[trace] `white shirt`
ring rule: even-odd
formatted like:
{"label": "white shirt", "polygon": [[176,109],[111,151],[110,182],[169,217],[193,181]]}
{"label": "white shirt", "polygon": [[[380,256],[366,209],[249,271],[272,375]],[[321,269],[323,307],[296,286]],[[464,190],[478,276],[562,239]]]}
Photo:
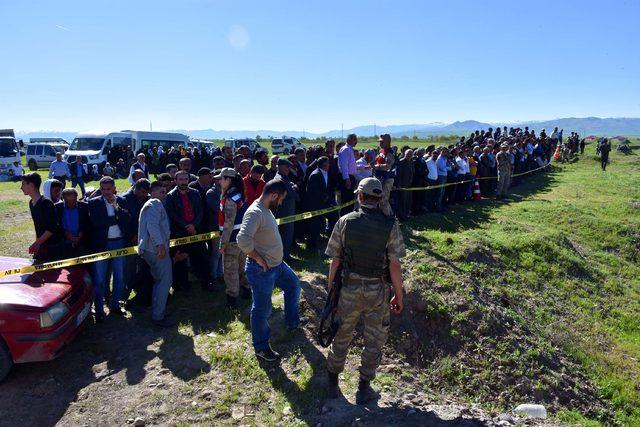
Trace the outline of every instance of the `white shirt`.
{"label": "white shirt", "polygon": [[431,157],[426,161],[427,171],[427,179],[432,180],[434,181],[438,179],[438,171],[436,161]]}
{"label": "white shirt", "polygon": [[[110,239],[114,239],[121,238],[122,234],[118,225],[113,225],[109,227],[108,232],[107,238]],[[104,202],[106,206],[108,216],[115,216],[115,207],[109,203],[106,199],[107,198],[102,197]]]}
{"label": "white shirt", "polygon": [[13,176],[15,177],[22,176],[23,174],[24,169],[22,165],[19,164],[18,166],[13,165],[12,167],[11,165],[11,169],[13,172]]}
{"label": "white shirt", "polygon": [[372,169],[366,169],[367,166],[370,166],[368,162],[363,158],[365,157],[362,157],[356,161],[356,167],[357,171],[356,176],[356,180],[359,181],[361,180],[372,176]]}
{"label": "white shirt", "polygon": [[458,169],[457,174],[460,175],[464,175],[470,173],[470,169],[469,167],[468,160],[464,159],[459,156],[456,159],[456,164],[458,165]]}

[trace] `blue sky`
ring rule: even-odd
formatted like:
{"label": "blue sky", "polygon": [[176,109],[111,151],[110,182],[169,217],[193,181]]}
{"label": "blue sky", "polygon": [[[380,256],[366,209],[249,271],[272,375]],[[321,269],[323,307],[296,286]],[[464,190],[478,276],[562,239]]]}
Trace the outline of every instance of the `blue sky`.
{"label": "blue sky", "polygon": [[571,116],[640,117],[640,1],[345,1],[100,1],[60,1],[0,0],[0,46],[4,63],[0,67],[0,126],[24,130],[148,129],[151,120],[155,129],[302,129],[318,131],[368,124],[428,123],[472,119],[489,122],[546,119]]}

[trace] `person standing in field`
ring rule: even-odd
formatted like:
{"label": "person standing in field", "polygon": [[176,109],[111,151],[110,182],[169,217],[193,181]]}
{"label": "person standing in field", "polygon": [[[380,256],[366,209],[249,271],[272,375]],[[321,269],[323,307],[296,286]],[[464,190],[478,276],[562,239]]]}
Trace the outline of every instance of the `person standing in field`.
{"label": "person standing in field", "polygon": [[511,178],[511,157],[508,152],[509,146],[507,143],[502,143],[500,147],[500,151],[496,154],[496,158],[498,175],[498,179],[496,191],[496,198],[500,199],[507,196]]}
{"label": "person standing in field", "polygon": [[56,259],[59,252],[59,245],[61,238],[61,231],[58,223],[54,205],[52,201],[46,198],[40,193],[41,177],[35,172],[24,174],[21,178],[21,189],[23,194],[30,197],[29,207],[35,230],[36,236],[36,240],[29,246],[28,251],[33,257],[36,262],[43,262]]}
{"label": "person standing in field", "polygon": [[170,224],[168,215],[163,205],[167,191],[161,182],[155,180],[150,186],[151,198],[145,202],[140,211],[140,223],[138,235],[138,252],[148,265],[154,280],[152,295],[152,323],[159,327],[169,327],[176,324],[165,316],[166,304],[172,281],[172,262],[169,252]]}
{"label": "person standing in field", "polygon": [[[340,190],[342,204],[354,200],[353,188],[355,188],[357,169],[354,149],[357,144],[357,136],[354,134],[349,134],[345,145],[339,150],[338,157],[338,167],[341,175]],[[354,209],[352,206],[347,206],[342,209],[340,213],[344,214]]]}
{"label": "person standing in field", "polygon": [[394,175],[395,157],[391,147],[391,138],[389,134],[382,134],[379,139],[380,150],[378,155],[375,160],[374,169],[374,176],[381,181],[383,190],[382,199],[380,203],[380,208],[385,215],[390,216],[394,215],[389,201],[394,182]]}
{"label": "person standing in field", "polygon": [[283,259],[283,246],[276,220],[272,212],[285,200],[289,186],[284,181],[275,179],[266,184],[262,194],[246,211],[237,238],[238,247],[248,256],[245,267],[246,276],[251,287],[253,300],[250,317],[251,321],[252,342],[256,356],[260,359],[271,362],[277,361],[280,355],[270,347],[270,330],[268,319],[271,313],[273,288],[276,284],[283,290],[285,322],[287,329],[292,332],[308,320],[299,316],[299,302],[300,286],[298,278]]}
{"label": "person standing in field", "polygon": [[601,144],[600,145],[601,167],[602,170],[605,171],[609,160],[609,154],[611,150],[611,144],[607,138],[604,138]]}
{"label": "person standing in field", "polygon": [[[360,378],[356,399],[356,404],[364,404],[375,399],[378,395],[369,384],[374,378],[382,356],[382,349],[387,340],[391,313],[400,314],[403,308],[403,286],[400,259],[405,256],[406,251],[399,225],[395,218],[381,213],[379,206],[383,199],[383,185],[377,178],[367,178],[360,181],[357,189],[359,209],[340,218],[333,229],[325,254],[332,258],[327,282],[330,290],[333,285],[339,267],[342,267],[342,286],[337,311],[340,326],[331,345],[327,358],[328,392],[329,399],[340,397],[339,375],[344,369],[346,358],[355,328],[362,317],[364,325],[364,349],[361,357]],[[393,285],[394,297],[390,298],[389,283]]]}
{"label": "person standing in field", "polygon": [[227,307],[233,309],[238,307],[238,298],[241,294],[243,299],[249,299],[252,295],[245,275],[244,268],[246,256],[239,248],[237,242],[237,236],[242,223],[244,214],[249,206],[245,201],[243,180],[240,174],[231,168],[224,168],[214,177],[219,180],[221,195],[218,221],[220,233],[219,251],[223,256],[223,267],[224,281],[226,285]]}

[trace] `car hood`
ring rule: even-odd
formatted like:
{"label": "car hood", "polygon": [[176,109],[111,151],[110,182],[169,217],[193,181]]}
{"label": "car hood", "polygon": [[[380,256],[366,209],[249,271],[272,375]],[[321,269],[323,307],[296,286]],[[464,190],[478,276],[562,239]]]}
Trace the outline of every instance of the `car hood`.
{"label": "car hood", "polygon": [[[69,271],[65,269],[55,269],[29,274],[16,275],[0,278],[0,307],[10,306],[14,308],[41,311],[65,297],[71,291],[74,286],[69,279]],[[31,260],[27,259],[0,256],[0,270],[15,268],[31,265]]]}

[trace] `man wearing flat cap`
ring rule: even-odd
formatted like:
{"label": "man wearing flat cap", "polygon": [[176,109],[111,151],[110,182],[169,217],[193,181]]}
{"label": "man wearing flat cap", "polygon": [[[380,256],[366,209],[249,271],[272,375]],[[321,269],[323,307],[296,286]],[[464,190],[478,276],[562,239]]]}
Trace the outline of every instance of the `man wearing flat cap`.
{"label": "man wearing flat cap", "polygon": [[500,145],[500,151],[496,155],[498,178],[496,193],[496,199],[500,199],[507,196],[509,186],[511,179],[511,156],[509,153],[509,144],[505,142]]}
{"label": "man wearing flat cap", "polygon": [[[361,179],[356,192],[360,208],[340,218],[334,228],[325,252],[331,259],[328,281],[329,288],[333,286],[338,267],[342,267],[342,286],[337,312],[340,326],[329,350],[327,361],[329,399],[341,396],[338,381],[339,375],[343,370],[355,327],[362,317],[364,325],[364,348],[362,352],[360,371],[360,380],[356,397],[357,404],[364,404],[377,398],[377,394],[370,386],[382,357],[382,349],[387,339],[390,321],[390,313],[399,314],[403,308],[403,286],[400,259],[405,256],[405,247],[398,222],[394,217],[385,215],[379,208],[383,195],[383,184],[376,178]],[[393,287],[393,297],[390,298],[390,283]]]}

